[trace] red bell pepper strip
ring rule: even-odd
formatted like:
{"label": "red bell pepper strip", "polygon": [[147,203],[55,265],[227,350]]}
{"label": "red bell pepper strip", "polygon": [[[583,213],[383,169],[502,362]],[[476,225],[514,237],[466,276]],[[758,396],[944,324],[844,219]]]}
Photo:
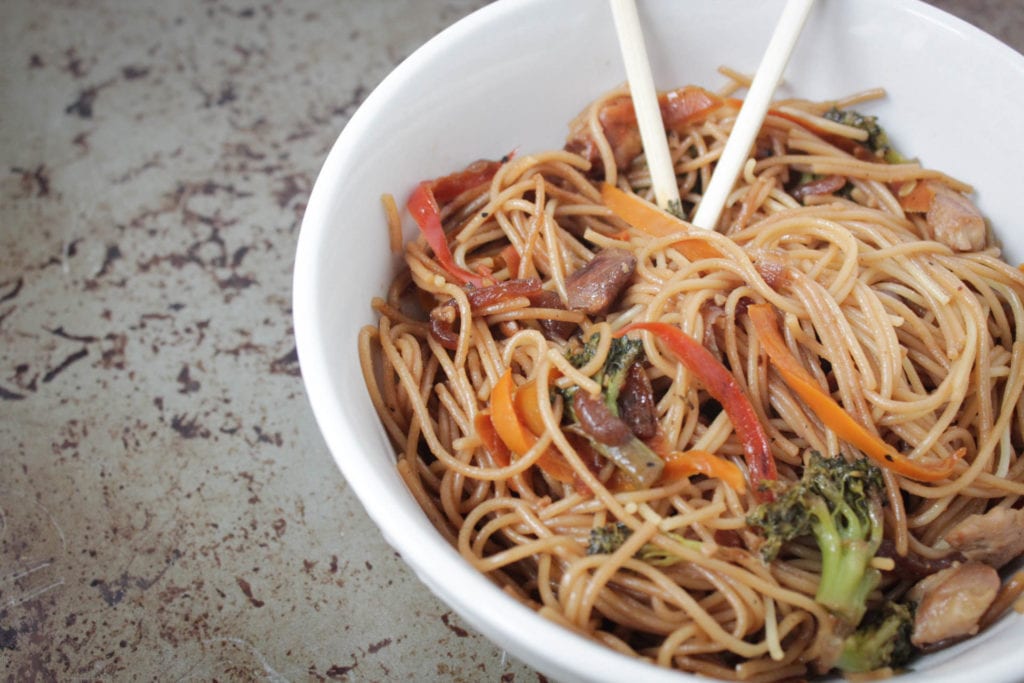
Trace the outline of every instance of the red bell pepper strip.
{"label": "red bell pepper strip", "polygon": [[512,156],[508,155],[504,160],[478,160],[472,163],[464,169],[430,181],[435,199],[440,204],[447,204],[464,192],[489,182],[503,163]]}
{"label": "red bell pepper strip", "polygon": [[616,334],[621,336],[635,330],[643,330],[654,334],[701,383],[710,394],[722,405],[743,445],[754,496],[758,501],[771,500],[774,495],[764,483],[778,479],[777,471],[767,436],[749,400],[732,374],[702,345],[676,327],[665,323],[651,322],[637,322],[626,326]]}
{"label": "red bell pepper strip", "polygon": [[419,183],[407,202],[407,208],[416,222],[438,261],[460,284],[472,284],[478,287],[485,286],[483,277],[462,268],[454,262],[440,218],[440,211],[431,189],[430,180]]}
{"label": "red bell pepper strip", "polygon": [[839,438],[856,447],[882,467],[902,476],[925,482],[935,482],[946,478],[953,470],[960,453],[933,464],[925,464],[908,459],[879,437],[862,426],[819,386],[813,377],[790,352],[777,326],[777,316],[771,304],[756,304],[748,307],[747,311],[754,326],[759,342],[783,380]]}
{"label": "red bell pepper strip", "polygon": [[477,287],[481,287],[492,282],[492,278],[463,269],[454,262],[441,221],[439,203],[448,203],[464,192],[490,181],[503,161],[490,161],[482,160],[473,163],[464,170],[431,180],[420,182],[407,201],[407,208],[417,224],[440,264],[461,284],[471,284]]}

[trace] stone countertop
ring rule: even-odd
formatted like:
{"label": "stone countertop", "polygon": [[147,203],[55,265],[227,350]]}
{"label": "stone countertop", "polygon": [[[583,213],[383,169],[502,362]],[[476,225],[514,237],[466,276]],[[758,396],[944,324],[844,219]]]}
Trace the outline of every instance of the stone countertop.
{"label": "stone countertop", "polygon": [[[439,30],[482,4],[483,0],[290,1],[5,0],[0,11],[0,151],[0,671],[4,679],[77,680],[544,680],[478,635],[426,590],[378,534],[338,472],[317,431],[302,386],[292,334],[290,291],[293,254],[307,195],[330,146],[358,104],[394,65]],[[936,1],[1024,51],[1024,10],[1019,0]]]}

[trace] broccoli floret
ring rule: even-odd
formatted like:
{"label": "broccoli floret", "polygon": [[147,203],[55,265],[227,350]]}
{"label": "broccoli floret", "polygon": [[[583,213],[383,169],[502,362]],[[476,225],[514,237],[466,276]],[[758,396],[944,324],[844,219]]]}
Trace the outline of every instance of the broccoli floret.
{"label": "broccoli floret", "polygon": [[633,339],[626,337],[619,337],[613,339],[599,380],[602,386],[606,404],[615,415],[619,415],[618,397],[628,372],[633,363],[643,359],[643,342],[639,339]]}
{"label": "broccoli floret", "polygon": [[[683,560],[681,557],[652,543],[647,543],[636,553],[635,557],[646,562],[651,565],[659,567],[668,567],[677,564]],[[702,545],[700,541],[689,539],[674,533],[667,533],[666,535],[685,546],[695,550],[700,550]]]}
{"label": "broccoli floret", "polygon": [[[618,396],[627,374],[633,363],[643,360],[643,344],[642,340],[625,337],[618,337],[612,339],[604,365],[593,378],[602,385],[602,393],[606,404],[617,416],[619,411],[617,403]],[[600,340],[600,334],[593,334],[578,350],[568,352],[565,357],[576,368],[582,367],[593,358]]]}
{"label": "broccoli floret", "polygon": [[605,554],[611,554],[622,545],[632,532],[628,526],[621,522],[614,522],[598,527],[591,528],[586,555]]}
{"label": "broccoli floret", "polygon": [[569,350],[566,354],[566,358],[574,367],[578,368],[584,366],[593,358],[600,340],[600,334],[593,334],[587,340],[578,350]]}
{"label": "broccoli floret", "polygon": [[759,505],[748,517],[748,524],[761,530],[764,537],[762,555],[766,562],[774,559],[783,543],[801,536],[813,535],[821,552],[822,568],[816,600],[849,625],[857,625],[865,613],[867,597],[880,581],[880,572],[869,565],[881,543],[883,534],[880,494],[883,484],[880,470],[864,457],[851,462],[841,457],[826,458],[812,451],[800,481],[777,496],[777,500]]}
{"label": "broccoli floret", "polygon": [[862,114],[853,110],[845,110],[834,107],[824,113],[824,117],[841,124],[861,129],[868,133],[867,146],[874,154],[889,163],[902,163],[906,161],[905,157],[893,148],[884,129],[878,124],[877,117]]}
{"label": "broccoli floret", "polygon": [[[593,450],[616,465],[636,488],[648,488],[658,479],[664,468],[664,460],[634,434],[620,443],[604,443],[579,426],[579,420],[573,409],[573,402],[578,386],[571,386],[560,390],[566,408],[565,414],[575,433],[587,439]],[[619,416],[618,397],[630,367],[644,358],[642,341],[625,337],[612,338],[606,359],[602,367],[593,377],[602,387],[602,401],[616,420]],[[576,368],[585,365],[594,355],[600,336],[596,334],[591,336],[580,350],[567,354],[567,358]]]}
{"label": "broccoli floret", "polygon": [[876,670],[884,667],[899,668],[907,664],[916,652],[911,642],[911,635],[913,630],[914,604],[888,602],[882,611],[865,619],[865,623],[844,640],[842,650],[835,667],[847,673],[858,673]]}
{"label": "broccoli floret", "polygon": [[[622,522],[613,522],[600,527],[591,528],[586,555],[605,554],[610,554],[619,548],[631,534],[632,530]],[[634,557],[655,566],[665,567],[670,566],[682,561],[679,557],[651,543],[646,543],[637,552]],[[691,539],[687,539],[677,534],[667,534],[676,541],[695,549],[700,549],[702,543]]]}

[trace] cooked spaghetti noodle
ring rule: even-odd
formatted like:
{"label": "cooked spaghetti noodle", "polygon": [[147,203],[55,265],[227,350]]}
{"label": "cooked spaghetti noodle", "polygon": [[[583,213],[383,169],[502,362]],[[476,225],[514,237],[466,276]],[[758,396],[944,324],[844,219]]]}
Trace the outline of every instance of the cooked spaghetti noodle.
{"label": "cooked spaghetti noodle", "polygon": [[[374,301],[380,324],[362,330],[358,347],[370,395],[397,450],[400,474],[435,526],[470,562],[508,592],[554,621],[618,650],[662,665],[721,678],[761,681],[800,678],[835,666],[838,644],[854,628],[815,598],[823,570],[821,550],[806,536],[788,540],[769,562],[763,554],[764,533],[749,521],[756,508],[800,479],[811,452],[857,462],[877,444],[885,538],[870,565],[882,577],[867,598],[867,609],[906,597],[921,576],[974,561],[975,547],[950,540],[965,524],[1001,515],[1015,525],[1024,488],[1024,273],[1004,262],[985,225],[950,229],[943,219],[975,218],[963,183],[916,163],[894,158],[879,130],[835,115],[881,93],[828,103],[776,102],[715,231],[699,231],[654,210],[647,168],[631,137],[628,96],[617,90],[592,103],[575,122],[568,149],[511,157],[423,184],[408,204],[425,235],[405,244],[405,264],[385,298]],[[648,402],[654,425],[638,437],[663,466],[653,478],[603,455],[601,428],[620,425],[599,411],[588,433],[586,414],[607,389],[603,372],[623,328],[636,323],[626,337],[642,340],[633,399]],[[685,212],[692,215],[737,113],[736,84],[721,96],[687,88],[675,94],[705,98],[669,128],[669,142]],[[581,272],[602,254],[617,254],[631,268],[621,287],[593,306],[574,305]],[[732,377],[716,392],[700,365],[686,364],[654,322],[667,324],[693,341]],[[764,433],[769,462],[755,460],[729,392],[734,385],[752,410],[748,433]],[[594,550],[594,530],[616,530],[622,542]],[[1023,548],[1011,545],[992,566],[1005,565]],[[590,287],[604,286],[621,263],[617,262]],[[789,376],[779,353],[799,365]],[[926,570],[905,572],[908,557]],[[799,393],[793,376],[811,378]]]}

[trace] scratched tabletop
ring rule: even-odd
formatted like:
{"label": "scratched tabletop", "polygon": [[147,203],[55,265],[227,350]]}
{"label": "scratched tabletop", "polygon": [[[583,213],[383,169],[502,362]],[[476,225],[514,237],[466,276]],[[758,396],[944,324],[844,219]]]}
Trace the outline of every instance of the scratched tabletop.
{"label": "scratched tabletop", "polygon": [[[305,202],[329,148],[359,103],[398,62],[441,29],[483,4],[484,0],[263,0],[2,0],[0,10],[0,678],[7,680],[147,680],[536,681],[545,679],[475,633],[422,586],[375,529],[335,466],[314,423],[301,381],[291,319],[291,268]],[[1024,46],[1024,5],[1018,0],[939,3],[1021,50]]]}

